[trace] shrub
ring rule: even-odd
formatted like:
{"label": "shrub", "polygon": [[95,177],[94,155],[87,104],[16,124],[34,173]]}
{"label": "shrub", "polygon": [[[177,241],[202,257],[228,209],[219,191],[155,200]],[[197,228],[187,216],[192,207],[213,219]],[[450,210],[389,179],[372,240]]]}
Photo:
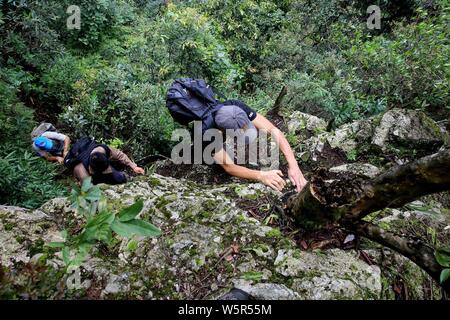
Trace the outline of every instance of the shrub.
{"label": "shrub", "polygon": [[[435,112],[443,109],[449,102],[448,94],[449,90],[450,69],[448,67],[448,58],[449,46],[447,40],[449,36],[448,25],[450,21],[450,15],[444,11],[440,16],[414,24],[405,25],[397,24],[393,32],[393,37],[389,39],[379,36],[363,43],[358,37],[354,41],[353,46],[346,55],[350,63],[358,66],[357,71],[358,76],[362,79],[360,91],[371,95],[376,95],[384,98],[388,104],[398,107],[417,108],[426,108]],[[427,16],[426,12],[422,12],[420,17],[424,18]]]}
{"label": "shrub", "polygon": [[251,83],[253,75],[260,71],[258,64],[265,42],[288,22],[285,18],[285,13],[289,10],[292,1],[288,0],[281,1],[227,0],[212,0],[208,1],[198,1],[197,9],[206,14],[224,41],[226,47],[233,61],[238,64],[245,73],[247,87],[252,87]]}
{"label": "shrub", "polygon": [[64,194],[64,190],[62,186],[54,181],[57,173],[56,166],[36,157],[30,152],[31,142],[29,134],[35,124],[32,110],[26,107],[16,99],[17,87],[21,85],[20,78],[21,74],[10,70],[0,70],[0,203],[12,205],[18,205],[31,208],[37,207],[50,199]]}
{"label": "shrub", "polygon": [[100,141],[105,141],[116,138],[123,141],[122,149],[130,153],[136,158],[140,158],[156,152],[165,153],[170,149],[170,137],[174,124],[165,106],[165,89],[170,84],[158,85],[125,80],[132,76],[125,71],[116,69],[107,69],[98,73],[98,77],[91,82],[84,80],[79,81],[74,85],[78,95],[73,104],[67,107],[60,117],[74,137],[93,136]]}
{"label": "shrub", "polygon": [[170,60],[166,62],[167,71],[164,72],[165,75],[173,77],[180,76],[187,76],[195,78],[205,78],[216,85],[228,87],[240,78],[241,71],[238,66],[233,63],[229,56],[224,42],[210,21],[209,17],[201,14],[194,8],[183,8],[170,4],[160,21],[156,21],[153,26],[154,33],[152,41],[152,47],[163,48],[163,52],[167,53]]}
{"label": "shrub", "polygon": [[75,187],[71,193],[72,205],[80,216],[84,218],[83,225],[80,232],[79,230],[76,235],[72,234],[73,230],[62,230],[63,242],[51,242],[46,245],[51,248],[61,248],[61,254],[66,267],[66,272],[70,274],[75,270],[79,268],[96,244],[101,243],[111,247],[114,243],[114,237],[117,235],[123,238],[132,238],[133,236],[148,237],[157,237],[161,235],[161,230],[150,223],[137,217],[144,207],[144,200],[139,200],[132,205],[123,209],[118,213],[110,211],[107,207],[107,201],[105,197],[98,186],[93,186],[89,177],[83,181],[81,188]]}
{"label": "shrub", "polygon": [[[98,47],[106,35],[111,34],[119,23],[123,23],[128,20],[123,17],[120,13],[124,14],[123,10],[118,10],[123,3],[122,1],[92,0],[79,0],[75,1],[69,0],[65,0],[60,3],[59,18],[55,22],[54,28],[59,30],[60,35],[64,42],[74,49],[93,49]],[[65,12],[70,5],[76,5],[80,7],[81,19],[81,25],[80,29],[68,30],[66,26],[66,19],[70,16]]]}
{"label": "shrub", "polygon": [[[275,97],[283,85],[288,85],[289,94],[285,101],[287,108],[300,110],[335,119],[335,125],[377,113],[391,106],[413,108],[426,108],[435,114],[441,114],[448,102],[448,83],[449,77],[448,58],[448,12],[442,7],[440,11],[435,11],[436,1],[432,6],[427,6],[424,1],[408,2],[408,12],[395,14],[395,5],[390,5],[386,13],[390,18],[388,28],[378,32],[368,31],[365,25],[365,7],[354,3],[350,7],[345,1],[306,1],[295,3],[287,14],[289,20],[298,22],[292,23],[269,39],[262,51],[261,69],[266,69],[254,77],[257,87],[264,88],[269,95]],[[424,10],[425,6],[431,8],[432,14]],[[411,20],[409,24],[404,23],[403,17]]]}
{"label": "shrub", "polygon": [[3,145],[0,149],[0,204],[16,205],[29,208],[34,208],[38,207],[50,199],[60,196],[66,195],[66,191],[62,185],[54,182],[57,174],[56,166],[37,157],[27,150],[23,149],[18,149],[11,145]]}

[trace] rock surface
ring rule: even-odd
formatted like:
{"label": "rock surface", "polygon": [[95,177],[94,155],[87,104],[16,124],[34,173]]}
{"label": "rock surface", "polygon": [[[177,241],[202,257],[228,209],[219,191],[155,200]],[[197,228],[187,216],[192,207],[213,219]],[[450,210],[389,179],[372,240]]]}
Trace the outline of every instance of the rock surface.
{"label": "rock surface", "polygon": [[[237,207],[233,201],[224,195],[224,191],[236,192],[235,196],[256,197],[273,192],[261,185],[232,185],[202,187],[192,182],[165,177],[154,174],[120,186],[102,187],[109,200],[109,205],[115,209],[131,204],[139,197],[146,201],[141,217],[162,229],[163,235],[157,239],[135,238],[133,246],[128,245],[130,240],[118,238],[116,245],[110,248],[97,247],[80,269],[79,286],[70,291],[67,286],[73,276],[64,273],[60,254],[51,252],[45,249],[44,243],[58,240],[60,229],[79,220],[66,199],[56,199],[33,211],[10,207],[0,207],[1,263],[7,274],[21,273],[21,277],[11,277],[8,286],[18,292],[24,291],[33,297],[45,298],[66,297],[161,299],[195,298],[200,299],[214,299],[234,287],[244,289],[254,296],[263,299],[380,299],[381,289],[380,270],[357,258],[355,253],[338,250],[324,251],[300,251],[293,241],[281,235],[280,230],[262,224]],[[56,284],[43,290],[38,286],[26,289],[20,285],[27,275],[21,271],[35,264],[47,271],[40,273],[41,281]],[[51,281],[44,277],[52,275]]]}
{"label": "rock surface", "polygon": [[[263,210],[269,203],[263,199],[285,199],[283,195],[257,183],[245,184],[236,179],[230,178],[217,168],[202,166],[174,166],[166,161],[158,163],[156,171],[170,177],[155,174],[135,179],[126,185],[101,187],[108,200],[108,206],[115,211],[132,204],[139,198],[144,200],[144,208],[140,215],[141,219],[151,222],[162,230],[162,236],[156,239],[143,238],[123,239],[116,236],[111,246],[97,245],[76,273],[67,274],[59,251],[44,244],[54,241],[61,241],[61,230],[79,232],[83,222],[66,198],[53,199],[36,210],[0,206],[0,298],[13,298],[70,299],[74,298],[189,299],[217,299],[234,287],[245,291],[258,299],[394,299],[404,290],[411,299],[438,298],[439,291],[426,274],[408,260],[379,245],[363,240],[359,251],[334,248],[325,250],[301,250],[301,245],[272,225],[266,225],[267,219],[255,219],[253,210]],[[299,137],[303,146],[299,156],[305,163],[319,160],[334,172],[347,172],[373,178],[384,169],[370,160],[386,157],[395,162],[412,159],[422,153],[428,154],[449,143],[448,134],[420,111],[409,111],[393,109],[381,115],[342,126],[333,132],[326,132],[326,122],[318,118],[297,112],[292,115],[288,124],[290,133]],[[443,204],[447,193],[437,198],[433,195],[399,209],[389,209],[371,214],[366,219],[388,230],[424,238],[442,245],[450,245],[450,212]],[[353,249],[354,235],[344,247]],[[405,145],[413,146],[412,150],[404,150]],[[241,203],[253,205],[250,209]],[[347,163],[352,158],[358,162]],[[365,159],[358,159],[363,152]]]}
{"label": "rock surface", "polygon": [[360,175],[364,176],[368,178],[373,178],[380,174],[381,172],[379,168],[373,165],[365,163],[353,163],[349,164],[345,164],[340,166],[334,167],[329,169],[329,171],[336,173],[348,172],[356,175]]}
{"label": "rock surface", "polygon": [[[392,109],[382,114],[374,116],[368,119],[356,121],[341,126],[332,132],[324,132],[315,135],[305,141],[306,151],[311,155],[311,159],[316,161],[319,155],[323,152],[326,145],[333,149],[337,149],[347,154],[349,161],[353,157],[366,153],[373,154],[378,156],[389,155],[393,154],[400,159],[404,157],[411,158],[437,152],[441,146],[446,145],[448,146],[450,142],[449,134],[433,120],[426,115],[422,111],[416,110]],[[294,124],[305,122],[304,117],[294,112],[290,118],[291,127],[295,128]],[[304,158],[304,154],[299,154],[298,158]],[[323,128],[323,122],[321,122],[319,128]],[[314,120],[313,123],[318,123],[318,120]]]}

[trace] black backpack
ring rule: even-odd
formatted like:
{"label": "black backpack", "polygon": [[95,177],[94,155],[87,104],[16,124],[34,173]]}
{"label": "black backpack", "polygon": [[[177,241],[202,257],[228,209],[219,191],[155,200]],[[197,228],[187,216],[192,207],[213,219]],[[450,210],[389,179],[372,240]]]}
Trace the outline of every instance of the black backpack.
{"label": "black backpack", "polygon": [[68,169],[72,170],[80,163],[88,163],[89,158],[91,153],[96,147],[101,146],[105,148],[108,159],[110,155],[110,150],[107,146],[102,144],[98,144],[93,138],[87,137],[83,137],[76,142],[71,148],[66,156],[64,160],[64,164]]}
{"label": "black backpack", "polygon": [[181,79],[176,79],[168,90],[166,100],[166,104],[173,119],[177,122],[183,125],[186,125],[193,121],[203,121],[202,128],[203,132],[213,127],[214,125],[214,119],[213,114],[222,106],[215,97],[216,95],[213,89],[205,81],[200,79],[180,78]]}

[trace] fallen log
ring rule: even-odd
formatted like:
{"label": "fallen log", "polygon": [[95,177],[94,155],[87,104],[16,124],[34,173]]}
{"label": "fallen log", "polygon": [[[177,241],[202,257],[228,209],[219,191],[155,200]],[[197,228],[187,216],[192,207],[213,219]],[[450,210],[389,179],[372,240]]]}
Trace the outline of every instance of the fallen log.
{"label": "fallen log", "polygon": [[358,220],[371,213],[386,208],[397,208],[426,195],[450,190],[450,149],[446,149],[438,153],[417,160],[404,165],[394,167],[371,180],[361,178],[347,177],[341,181],[334,181],[327,176],[328,172],[323,170],[313,177],[308,185],[298,194],[293,196],[288,200],[286,208],[288,213],[293,216],[299,225],[307,228],[318,227],[341,220]]}
{"label": "fallen log", "polygon": [[[450,149],[445,149],[435,154],[430,155],[404,165],[394,167],[372,179],[365,179],[360,177],[342,176],[337,178],[330,175],[328,171],[322,170],[317,173],[300,193],[287,200],[286,213],[294,218],[298,225],[307,229],[315,229],[338,223],[350,229],[361,235],[388,247],[398,252],[411,260],[421,267],[439,283],[439,274],[442,269],[434,258],[434,249],[429,247],[417,240],[410,240],[400,237],[360,220],[371,213],[386,208],[398,208],[423,196],[444,191],[450,190]],[[449,280],[444,285],[444,290],[449,291]]]}
{"label": "fallen log", "polygon": [[[438,283],[440,283],[440,276],[442,268],[436,260],[434,254],[435,249],[429,246],[418,239],[406,239],[385,230],[377,226],[364,221],[361,221],[353,225],[347,227],[360,235],[385,246],[408,258],[424,270]],[[450,292],[450,281],[446,281],[441,287],[447,292]]]}
{"label": "fallen log", "polygon": [[380,175],[373,180],[366,192],[356,203],[349,205],[350,216],[346,218],[361,218],[372,212],[380,210],[384,208],[397,208],[428,194],[438,193],[443,191],[450,190],[450,148],[433,155],[427,156],[413,162],[400,166],[395,167]]}

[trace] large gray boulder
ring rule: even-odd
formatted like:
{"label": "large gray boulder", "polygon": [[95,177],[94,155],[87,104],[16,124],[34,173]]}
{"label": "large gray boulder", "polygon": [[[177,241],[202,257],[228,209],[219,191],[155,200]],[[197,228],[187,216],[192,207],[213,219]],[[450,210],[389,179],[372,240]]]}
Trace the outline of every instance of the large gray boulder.
{"label": "large gray boulder", "polygon": [[[393,109],[367,119],[355,121],[341,126],[332,132],[323,132],[315,135],[304,142],[306,149],[303,153],[298,154],[299,159],[304,159],[306,151],[310,156],[307,158],[315,161],[324,151],[326,146],[339,150],[347,154],[349,160],[361,153],[368,153],[376,156],[393,155],[400,161],[403,158],[412,158],[436,152],[444,145],[450,145],[450,140],[448,132],[442,127],[420,110]],[[294,113],[290,122],[295,123],[301,121],[297,119],[298,115]]]}
{"label": "large gray boulder", "polygon": [[[266,187],[257,184],[243,185],[201,186],[189,181],[154,175],[143,177],[125,185],[102,187],[111,208],[117,210],[133,203],[138,197],[146,200],[140,218],[151,222],[160,228],[164,234],[156,239],[143,238],[123,239],[117,236],[115,244],[109,247],[96,246],[77,274],[66,274],[60,253],[48,249],[44,243],[60,240],[61,229],[78,230],[82,220],[71,207],[68,199],[56,199],[47,203],[38,210],[29,210],[11,207],[0,207],[0,242],[1,264],[4,269],[4,285],[0,291],[3,296],[42,298],[96,298],[177,299],[183,298],[204,299],[215,299],[234,287],[241,288],[261,299],[378,299],[381,293],[381,281],[379,269],[366,263],[358,258],[355,252],[338,250],[324,251],[300,251],[292,240],[282,235],[280,230],[263,224],[235,205],[234,198],[253,199],[272,194]],[[233,197],[224,196],[232,191]],[[36,274],[29,270],[40,270]]]}

